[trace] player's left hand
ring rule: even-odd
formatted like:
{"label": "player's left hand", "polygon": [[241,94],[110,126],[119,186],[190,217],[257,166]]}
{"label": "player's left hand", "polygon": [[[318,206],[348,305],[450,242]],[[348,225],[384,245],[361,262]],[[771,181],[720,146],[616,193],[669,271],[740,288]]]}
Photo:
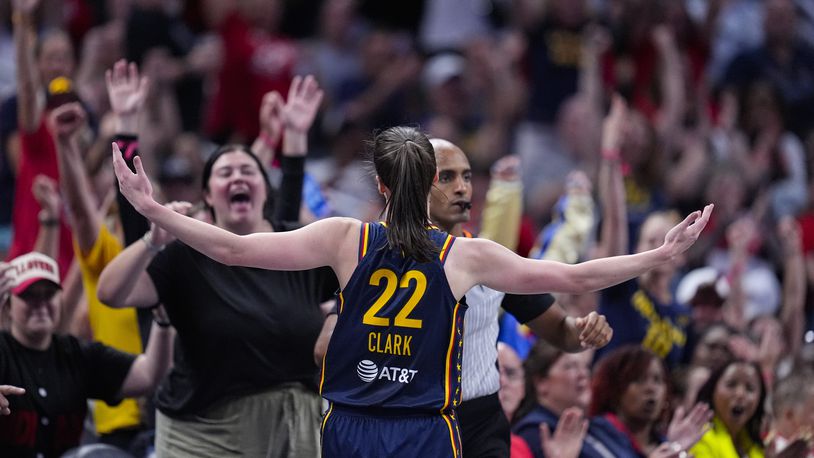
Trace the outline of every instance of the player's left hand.
{"label": "player's left hand", "polygon": [[606,317],[595,312],[591,312],[585,317],[576,318],[575,323],[578,330],[580,331],[579,340],[582,347],[588,349],[595,349],[603,347],[609,342],[613,335],[613,331],[607,322]]}

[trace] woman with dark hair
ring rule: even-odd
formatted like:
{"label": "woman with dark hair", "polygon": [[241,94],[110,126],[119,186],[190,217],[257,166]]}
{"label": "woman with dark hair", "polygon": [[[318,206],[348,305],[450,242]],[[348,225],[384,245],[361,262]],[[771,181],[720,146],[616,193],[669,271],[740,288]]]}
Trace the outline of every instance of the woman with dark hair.
{"label": "woman with dark hair", "polygon": [[294,271],[328,265],[337,275],[341,287],[338,321],[323,362],[322,395],[332,403],[323,423],[323,453],[327,456],[460,456],[460,443],[454,409],[460,399],[461,330],[466,304],[459,301],[470,288],[479,284],[501,291],[523,294],[548,291],[577,292],[600,289],[638,275],[679,255],[692,245],[708,220],[713,207],[695,212],[669,232],[660,248],[635,255],[597,260],[575,265],[522,258],[490,240],[457,238],[431,228],[428,215],[428,195],[437,175],[433,148],[426,136],[411,127],[392,127],[375,135],[372,145],[377,187],[387,202],[384,223],[365,223],[349,218],[328,218],[291,232],[238,235],[173,212],[152,200],[152,187],[137,157],[135,174],[129,170],[113,144],[114,164],[121,190],[139,212],[192,247],[225,264]]}
{"label": "woman with dark hair", "polygon": [[[197,248],[178,241],[157,226],[141,242],[130,245],[106,267],[99,282],[98,297],[112,307],[149,307],[162,302],[178,335],[173,368],[157,392],[156,449],[159,456],[318,456],[321,401],[315,389],[318,370],[311,355],[324,318],[319,304],[334,297],[337,286],[334,274],[326,268],[295,272],[274,271],[224,265],[205,256]],[[321,100],[321,91],[313,78],[296,78],[285,104],[278,96],[274,112],[280,113],[285,126],[282,164],[283,178],[281,202],[291,203],[274,206],[272,190],[264,167],[252,150],[239,145],[222,146],[209,158],[203,170],[203,198],[214,226],[237,235],[285,230],[298,216],[307,133]],[[190,204],[170,204],[174,210],[189,211]]]}
{"label": "woman with dark hair", "polygon": [[676,412],[665,437],[658,428],[658,423],[663,418],[668,406],[668,374],[663,361],[656,354],[637,346],[626,346],[613,351],[599,362],[593,376],[591,390],[592,397],[589,412],[592,417],[589,436],[612,452],[612,456],[639,457],[669,456],[672,451],[677,456],[697,442],[703,433],[703,427],[709,419],[708,407],[698,403],[685,418],[682,408]]}
{"label": "woman with dark hair", "polygon": [[737,335],[735,331],[723,322],[718,322],[707,327],[700,333],[694,346],[690,365],[685,371],[674,373],[673,381],[676,382],[674,388],[678,388],[673,394],[683,398],[683,406],[689,406],[693,404],[701,388],[709,378],[711,373],[728,363],[734,356],[730,343],[731,339]]}
{"label": "woman with dark hair", "polygon": [[[590,351],[577,354],[565,352],[543,341],[538,341],[532,349],[524,363],[524,368],[526,375],[526,394],[515,416],[517,420],[513,427],[513,432],[522,438],[528,445],[535,457],[544,457],[544,446],[541,442],[540,425],[545,424],[550,431],[554,431],[564,411],[572,407],[578,407],[583,411],[587,409],[590,398],[590,364],[592,355]],[[582,455],[594,456],[586,449],[590,446],[584,443]]]}
{"label": "woman with dark hair", "polygon": [[765,455],[761,437],[761,431],[764,415],[764,404],[766,396],[766,386],[761,375],[760,367],[756,363],[739,360],[732,361],[714,371],[699,392],[697,401],[709,404],[714,412],[713,425],[690,451],[697,458],[721,458],[736,457],[761,458]]}

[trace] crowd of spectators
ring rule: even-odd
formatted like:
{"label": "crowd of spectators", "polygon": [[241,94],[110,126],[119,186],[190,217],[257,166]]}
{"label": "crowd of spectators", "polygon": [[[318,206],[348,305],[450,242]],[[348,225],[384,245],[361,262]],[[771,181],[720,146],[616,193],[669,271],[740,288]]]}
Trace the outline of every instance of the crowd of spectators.
{"label": "crowd of spectators", "polygon": [[[34,250],[50,255],[61,274],[61,312],[50,329],[137,355],[148,350],[151,314],[145,309],[160,301],[178,332],[172,371],[153,397],[122,401],[105,390],[85,424],[82,443],[104,442],[140,457],[153,452],[154,401],[165,423],[219,404],[222,397],[252,395],[281,383],[316,409],[312,348],[284,348],[315,340],[335,284],[317,271],[270,281],[291,286],[288,297],[262,291],[255,273],[210,265],[172,245],[156,256],[170,238],[146,223],[117,192],[109,154],[115,140],[129,163],[139,154],[160,198],[178,209],[237,233],[276,230],[334,215],[376,221],[383,206],[365,154],[365,142],[377,129],[410,124],[465,151],[471,165],[472,219],[464,228],[476,234],[493,163],[510,154],[517,157],[524,209],[511,248],[523,256],[575,262],[654,249],[682,214],[715,203],[712,220],[687,255],[636,279],[594,294],[556,296],[569,315],[603,314],[615,333],[610,343],[595,352],[569,354],[556,349],[507,315],[500,319],[501,402],[512,425],[513,456],[642,456],[655,457],[814,456],[814,389],[814,106],[814,0],[429,0],[410,2],[363,0],[12,0],[0,3],[0,259],[14,260]],[[202,337],[223,319],[217,338],[249,341],[244,360],[267,364],[274,376],[239,383],[243,355],[207,360],[220,344]],[[218,191],[213,166],[224,156],[241,158],[262,171],[242,192]],[[243,316],[200,319],[184,308],[187,300],[206,302],[222,290],[250,288],[246,297],[220,297]],[[248,227],[240,226],[238,206],[267,205],[266,187],[279,189],[277,203]],[[285,324],[285,304],[309,307],[298,324]],[[222,392],[210,392],[191,375],[202,366]],[[16,442],[0,414],[0,452]],[[280,338],[240,333],[253,322]],[[18,299],[15,290],[1,281],[4,308]],[[708,419],[710,425],[694,437],[690,425]],[[267,317],[255,305],[279,302]],[[156,383],[143,383],[126,392],[139,395]],[[201,276],[179,276],[192,263]],[[3,312],[0,319],[4,331],[15,325]],[[67,450],[53,446],[43,456],[58,456]],[[262,351],[290,352],[278,361]],[[0,402],[21,394],[0,391]],[[119,367],[115,385],[128,374]]]}

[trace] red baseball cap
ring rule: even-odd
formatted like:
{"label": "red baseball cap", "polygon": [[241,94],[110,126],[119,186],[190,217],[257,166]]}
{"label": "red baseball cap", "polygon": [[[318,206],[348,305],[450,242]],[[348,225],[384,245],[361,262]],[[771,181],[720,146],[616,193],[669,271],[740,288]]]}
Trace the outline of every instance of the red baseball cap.
{"label": "red baseball cap", "polygon": [[13,280],[11,291],[13,295],[20,295],[31,285],[36,282],[42,280],[46,280],[61,288],[59,274],[59,269],[55,260],[41,253],[34,252],[20,256],[10,261],[11,268],[9,272]]}

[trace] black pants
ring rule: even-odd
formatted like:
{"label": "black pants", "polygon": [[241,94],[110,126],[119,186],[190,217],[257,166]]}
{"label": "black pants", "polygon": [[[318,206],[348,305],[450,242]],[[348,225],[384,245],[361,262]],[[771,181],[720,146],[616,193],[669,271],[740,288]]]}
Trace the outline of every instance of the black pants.
{"label": "black pants", "polygon": [[500,404],[497,393],[463,402],[456,410],[462,438],[463,458],[508,458],[510,453],[510,426]]}

